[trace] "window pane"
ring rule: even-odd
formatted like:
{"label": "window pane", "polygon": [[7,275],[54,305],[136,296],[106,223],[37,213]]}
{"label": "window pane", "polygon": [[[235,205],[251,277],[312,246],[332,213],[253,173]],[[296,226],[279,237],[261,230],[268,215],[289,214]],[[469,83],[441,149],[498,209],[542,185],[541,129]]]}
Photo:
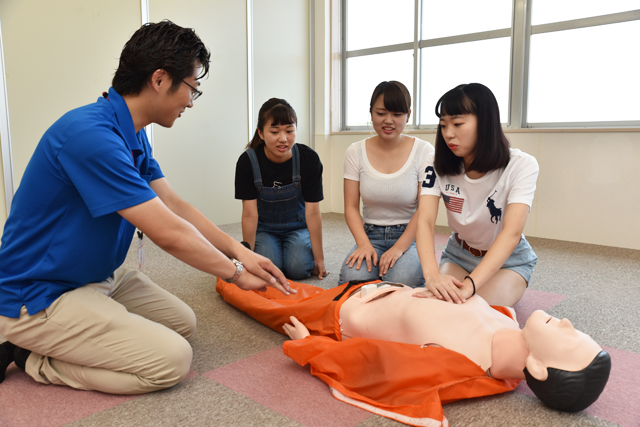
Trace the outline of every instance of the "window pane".
{"label": "window pane", "polygon": [[378,84],[383,81],[395,80],[404,84],[412,95],[413,91],[413,50],[351,58],[347,60],[347,126],[366,126],[370,120],[369,105],[373,91]]}
{"label": "window pane", "polygon": [[640,74],[640,58],[637,54],[637,40],[640,40],[640,20],[623,23],[533,35],[531,39],[527,122],[531,123],[640,120],[640,86],[637,81]]}
{"label": "window pane", "polygon": [[424,40],[500,29],[511,28],[512,12],[512,0],[466,0],[444,1],[424,0],[422,12],[422,39]]}
{"label": "window pane", "polygon": [[640,0],[599,0],[595,1],[575,0],[533,0],[532,7],[532,15],[531,24],[536,25],[590,17],[640,9]]}
{"label": "window pane", "polygon": [[347,51],[404,43],[413,42],[414,38],[414,0],[358,0],[347,0]]}
{"label": "window pane", "polygon": [[494,39],[426,48],[422,50],[422,83],[421,116],[420,123],[428,125],[438,123],[438,119],[434,112],[436,103],[441,96],[449,90],[463,83],[481,83],[489,88],[494,94],[498,102],[502,123],[507,123],[509,110],[509,78],[510,56],[510,38],[504,38]]}

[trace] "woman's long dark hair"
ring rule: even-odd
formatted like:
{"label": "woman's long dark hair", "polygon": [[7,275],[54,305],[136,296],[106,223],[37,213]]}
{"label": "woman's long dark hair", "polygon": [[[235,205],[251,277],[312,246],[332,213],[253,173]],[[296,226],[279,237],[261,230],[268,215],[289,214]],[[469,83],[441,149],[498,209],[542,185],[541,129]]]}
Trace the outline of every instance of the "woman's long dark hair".
{"label": "woman's long dark hair", "polygon": [[293,124],[297,126],[297,116],[294,109],[292,107],[286,100],[277,98],[271,98],[263,104],[259,111],[257,127],[252,140],[247,144],[246,148],[257,148],[260,144],[264,143],[264,139],[260,138],[259,131],[264,133],[264,128],[268,120],[272,119],[272,125],[276,126]]}
{"label": "woman's long dark hair", "polygon": [[[473,161],[467,171],[473,171],[484,173],[505,167],[510,161],[510,144],[502,129],[498,104],[490,89],[479,83],[461,84],[444,94],[438,101],[435,108],[435,112],[438,117],[471,114],[475,115],[477,119],[477,139]],[[444,139],[440,126],[438,126],[435,148],[435,157],[434,166],[437,174],[441,176],[462,174],[463,169],[463,159],[455,155],[448,147]]]}

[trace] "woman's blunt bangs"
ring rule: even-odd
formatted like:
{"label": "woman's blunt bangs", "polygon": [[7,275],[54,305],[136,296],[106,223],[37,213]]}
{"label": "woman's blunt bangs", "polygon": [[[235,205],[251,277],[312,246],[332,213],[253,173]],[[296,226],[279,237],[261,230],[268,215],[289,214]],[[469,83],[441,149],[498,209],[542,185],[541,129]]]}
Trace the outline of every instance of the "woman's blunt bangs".
{"label": "woman's blunt bangs", "polygon": [[259,110],[257,126],[253,137],[246,147],[247,148],[257,148],[260,144],[264,142],[260,137],[260,132],[263,132],[266,125],[269,120],[272,119],[272,124],[278,126],[283,124],[288,125],[292,124],[297,125],[297,116],[294,109],[292,107],[286,100],[278,98],[271,98],[263,104]]}
{"label": "woman's blunt bangs", "polygon": [[289,106],[283,104],[279,104],[275,106],[267,113],[268,117],[272,119],[272,126],[287,125],[297,125],[297,116],[294,110]]}
{"label": "woman's blunt bangs", "polygon": [[464,89],[468,84],[462,84],[444,94],[438,101],[435,108],[435,113],[437,117],[441,118],[446,115],[453,116],[468,114],[472,114],[477,116],[477,107],[465,92]]}
{"label": "woman's blunt bangs", "polygon": [[[438,117],[471,114],[475,115],[477,119],[477,138],[474,156],[467,170],[483,173],[506,167],[510,159],[510,144],[502,129],[497,101],[489,88],[479,83],[471,83],[458,86],[444,94],[436,105],[435,113]],[[457,175],[463,172],[462,159],[455,156],[447,147],[442,134],[442,128],[438,126],[436,138],[436,155],[434,165],[436,171],[440,176],[451,175]]]}
{"label": "woman's blunt bangs", "polygon": [[409,114],[411,107],[411,97],[409,92],[405,85],[397,81],[384,81],[377,86],[373,92],[370,104],[370,113],[372,113],[373,106],[381,94],[384,96],[384,108],[388,111],[398,113],[402,113]]}

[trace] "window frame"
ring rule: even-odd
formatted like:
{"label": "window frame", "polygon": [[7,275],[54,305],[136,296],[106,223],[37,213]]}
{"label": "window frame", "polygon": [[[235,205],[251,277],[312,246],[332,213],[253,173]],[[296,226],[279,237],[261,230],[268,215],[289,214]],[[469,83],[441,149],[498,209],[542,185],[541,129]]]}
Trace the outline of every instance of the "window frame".
{"label": "window frame", "polygon": [[527,121],[527,112],[529,72],[529,49],[532,35],[640,20],[640,9],[610,14],[531,26],[531,16],[532,0],[512,0],[512,19],[511,28],[506,28],[461,35],[422,40],[421,34],[422,20],[422,0],[414,0],[414,41],[412,42],[347,51],[347,42],[348,0],[340,0],[340,101],[339,130],[360,132],[370,130],[365,126],[347,126],[348,114],[347,83],[348,59],[363,56],[385,53],[413,50],[413,58],[412,129],[420,131],[434,131],[437,125],[427,125],[419,124],[421,109],[421,53],[423,48],[499,38],[510,37],[509,103],[508,122],[502,125],[507,129],[592,129],[615,128],[640,128],[640,119],[636,121],[605,121],[536,123]]}

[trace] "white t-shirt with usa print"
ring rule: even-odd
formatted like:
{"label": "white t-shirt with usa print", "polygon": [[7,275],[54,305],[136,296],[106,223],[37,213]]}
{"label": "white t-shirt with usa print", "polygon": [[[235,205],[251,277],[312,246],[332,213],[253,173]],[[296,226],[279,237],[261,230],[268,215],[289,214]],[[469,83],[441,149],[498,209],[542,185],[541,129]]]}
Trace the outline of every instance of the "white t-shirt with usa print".
{"label": "white t-shirt with usa print", "polygon": [[499,233],[502,229],[502,217],[509,203],[523,203],[531,207],[533,201],[539,169],[538,163],[534,157],[517,149],[510,148],[510,162],[506,167],[489,172],[479,179],[470,179],[464,172],[460,175],[443,177],[437,176],[434,167],[434,153],[429,156],[426,168],[423,172],[423,181],[420,195],[432,195],[442,197],[446,207],[449,227],[473,248],[484,250],[488,250]]}

